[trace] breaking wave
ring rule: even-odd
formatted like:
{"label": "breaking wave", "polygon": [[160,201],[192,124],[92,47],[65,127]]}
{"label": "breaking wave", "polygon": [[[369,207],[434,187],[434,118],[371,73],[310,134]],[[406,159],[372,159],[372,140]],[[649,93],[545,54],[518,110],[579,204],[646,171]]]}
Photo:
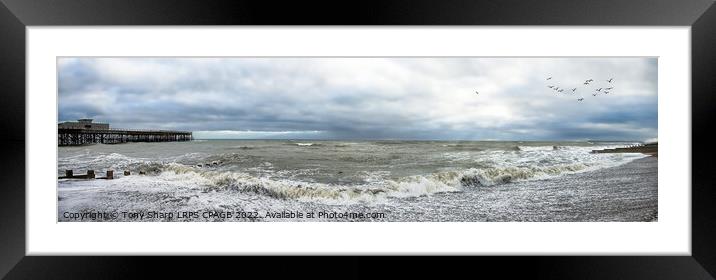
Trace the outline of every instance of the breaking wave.
{"label": "breaking wave", "polygon": [[464,186],[490,186],[520,181],[534,180],[551,178],[566,174],[571,174],[587,170],[589,165],[580,163],[578,164],[570,164],[542,167],[512,167],[498,168],[472,169],[462,172],[460,179],[460,183]]}
{"label": "breaking wave", "polygon": [[521,151],[545,151],[556,150],[559,148],[555,148],[559,146],[517,146],[516,150]]}
{"label": "breaking wave", "polygon": [[247,150],[252,150],[256,148],[256,147],[251,146],[247,146],[239,145],[240,146],[235,146],[231,147],[232,149]]}
{"label": "breaking wave", "polygon": [[285,143],[285,145],[295,146],[302,147],[318,147],[323,146],[325,145],[320,143],[306,142],[292,142],[288,143]]}
{"label": "breaking wave", "polygon": [[[390,198],[418,197],[440,193],[465,191],[470,188],[495,186],[515,182],[546,179],[623,164],[642,155],[600,155],[587,153],[591,147],[535,146],[514,146],[508,150],[488,150],[479,152],[479,161],[470,152],[450,153],[441,154],[441,158],[470,161],[470,168],[437,172],[396,178],[389,178],[390,172],[378,174],[369,173],[361,174],[355,184],[319,183],[304,179],[297,180],[280,172],[291,172],[285,168],[274,168],[271,163],[256,156],[233,152],[216,154],[192,153],[152,160],[144,158],[135,158],[117,153],[111,153],[98,155],[84,154],[62,158],[59,163],[62,168],[75,169],[105,167],[121,170],[141,171],[178,187],[200,188],[204,191],[226,191],[228,196],[233,191],[254,194],[278,199],[345,204],[364,202],[378,202]],[[370,156],[363,154],[354,154],[337,158],[343,161],[364,162],[372,160]],[[140,187],[144,186],[139,177],[129,177],[125,180],[135,180]],[[299,146],[311,146],[315,143],[290,143]],[[258,167],[262,172],[247,173]],[[241,166],[245,171],[236,170],[234,166]]]}
{"label": "breaking wave", "polygon": [[366,185],[350,186],[345,186],[308,182],[295,181],[284,179],[276,179],[265,177],[257,177],[241,172],[204,170],[184,165],[172,163],[165,166],[165,170],[160,174],[166,179],[174,180],[171,175],[184,175],[176,178],[195,185],[201,185],[208,191],[237,191],[261,195],[279,199],[293,199],[303,201],[313,201],[331,203],[375,202],[390,197],[412,197],[441,192],[459,191],[460,187],[450,185],[438,180],[432,180],[419,176],[407,178],[397,181],[390,181]]}
{"label": "breaking wave", "polygon": [[565,165],[546,167],[519,167],[497,168],[471,169],[459,171],[447,171],[424,175],[410,176],[392,180],[388,179],[375,180],[368,184],[348,186],[277,179],[266,177],[258,177],[242,172],[208,170],[175,163],[150,165],[154,174],[164,179],[175,181],[194,186],[202,186],[205,191],[237,191],[271,197],[276,199],[308,201],[332,204],[347,204],[363,202],[379,202],[392,197],[396,198],[417,197],[439,193],[462,191],[466,188],[492,186],[514,182],[549,178],[585,170],[589,166],[582,164]]}

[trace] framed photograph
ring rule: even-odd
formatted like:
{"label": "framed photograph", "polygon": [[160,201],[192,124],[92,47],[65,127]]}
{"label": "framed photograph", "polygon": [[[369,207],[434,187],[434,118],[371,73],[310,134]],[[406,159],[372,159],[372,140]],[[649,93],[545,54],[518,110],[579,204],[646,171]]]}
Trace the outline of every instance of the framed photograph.
{"label": "framed photograph", "polygon": [[[712,114],[716,9],[712,1],[548,2],[509,1],[500,5],[455,0],[432,3],[427,1],[362,3],[347,10],[330,3],[288,4],[280,8],[246,1],[207,5],[190,2],[155,1],[137,6],[113,1],[6,1],[0,9],[5,100],[2,104],[4,136],[2,231],[0,272],[10,278],[136,277],[148,261],[128,256],[223,255],[482,255],[481,264],[491,271],[502,265],[526,267],[520,276],[560,278],[648,278],[711,279],[716,269],[716,253],[713,248],[712,174],[705,165],[713,153],[705,143]],[[338,271],[348,262],[352,276],[365,273],[372,260],[354,257],[329,260],[322,264]],[[172,260],[172,267],[183,267],[207,260]],[[243,263],[258,268],[264,260]],[[493,256],[530,256],[519,258],[497,258]],[[309,264],[290,265],[299,270]]]}

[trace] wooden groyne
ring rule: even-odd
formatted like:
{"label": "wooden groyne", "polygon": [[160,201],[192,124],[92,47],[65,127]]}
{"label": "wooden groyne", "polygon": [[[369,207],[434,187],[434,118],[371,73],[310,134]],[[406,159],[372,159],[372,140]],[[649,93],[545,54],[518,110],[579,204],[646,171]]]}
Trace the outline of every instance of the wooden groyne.
{"label": "wooden groyne", "polygon": [[[86,170],[86,174],[76,174],[72,169],[66,169],[64,176],[58,176],[58,179],[115,179],[114,170],[108,169],[105,171],[106,175],[105,177],[97,177],[94,169],[90,169]],[[210,161],[212,162],[200,163],[193,166],[203,168],[213,168],[221,166],[224,163],[221,161]],[[144,169],[135,170],[136,174],[128,169],[122,171],[122,176],[130,176],[131,174],[146,175],[153,171]]]}
{"label": "wooden groyne", "polygon": [[104,177],[96,177],[95,171],[93,170],[87,170],[86,174],[74,174],[73,170],[65,170],[65,175],[63,176],[58,177],[58,179],[114,179],[113,170],[107,170],[106,172],[106,176]]}
{"label": "wooden groyne", "polygon": [[658,153],[658,143],[650,143],[648,144],[631,145],[624,147],[610,149],[596,150],[592,150],[591,153],[642,153],[656,156]]}
{"label": "wooden groyne", "polygon": [[161,142],[184,141],[189,141],[193,139],[192,132],[186,131],[154,130],[118,129],[86,129],[64,128],[58,128],[58,146],[73,146],[97,143],[106,144],[115,144],[131,142]]}
{"label": "wooden groyne", "polygon": [[[87,170],[85,174],[74,174],[74,170],[65,170],[65,176],[59,176],[58,179],[110,179],[110,180],[115,178],[114,174],[114,170],[106,170],[106,177],[97,177],[94,170]],[[131,172],[129,170],[125,170],[123,173],[124,176],[130,176]],[[139,175],[146,175],[146,171],[139,171]]]}

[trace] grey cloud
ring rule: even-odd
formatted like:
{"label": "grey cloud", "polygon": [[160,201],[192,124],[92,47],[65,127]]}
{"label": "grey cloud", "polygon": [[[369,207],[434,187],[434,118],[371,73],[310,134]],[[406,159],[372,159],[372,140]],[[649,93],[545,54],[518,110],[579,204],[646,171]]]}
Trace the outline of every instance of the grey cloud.
{"label": "grey cloud", "polygon": [[[657,137],[657,58],[153,58],[61,58],[59,62],[59,121],[91,117],[118,127],[176,129],[200,131],[209,138],[213,131],[254,131],[248,134],[269,137],[298,137],[384,139],[483,139],[522,140],[645,139]],[[582,81],[593,78],[595,86],[615,86],[611,95],[590,96],[593,88],[583,88]],[[564,88],[579,87],[576,95],[558,94],[546,87],[554,83]],[[613,84],[604,81],[611,77],[616,78]],[[585,97],[585,102],[576,102],[577,97]],[[237,135],[217,132],[216,136]],[[547,75],[555,78],[546,82]],[[321,131],[316,134],[303,131]]]}

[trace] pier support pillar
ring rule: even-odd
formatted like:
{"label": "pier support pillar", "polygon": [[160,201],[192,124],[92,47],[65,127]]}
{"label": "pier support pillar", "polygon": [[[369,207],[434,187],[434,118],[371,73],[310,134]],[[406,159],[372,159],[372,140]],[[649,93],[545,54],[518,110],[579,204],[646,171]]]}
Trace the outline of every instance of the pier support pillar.
{"label": "pier support pillar", "polygon": [[87,170],[87,176],[86,174],[87,179],[95,179],[95,175],[94,170]]}
{"label": "pier support pillar", "polygon": [[68,178],[73,178],[73,170],[65,170],[65,177]]}
{"label": "pier support pillar", "polygon": [[113,179],[113,170],[107,170],[106,173],[106,179]]}

